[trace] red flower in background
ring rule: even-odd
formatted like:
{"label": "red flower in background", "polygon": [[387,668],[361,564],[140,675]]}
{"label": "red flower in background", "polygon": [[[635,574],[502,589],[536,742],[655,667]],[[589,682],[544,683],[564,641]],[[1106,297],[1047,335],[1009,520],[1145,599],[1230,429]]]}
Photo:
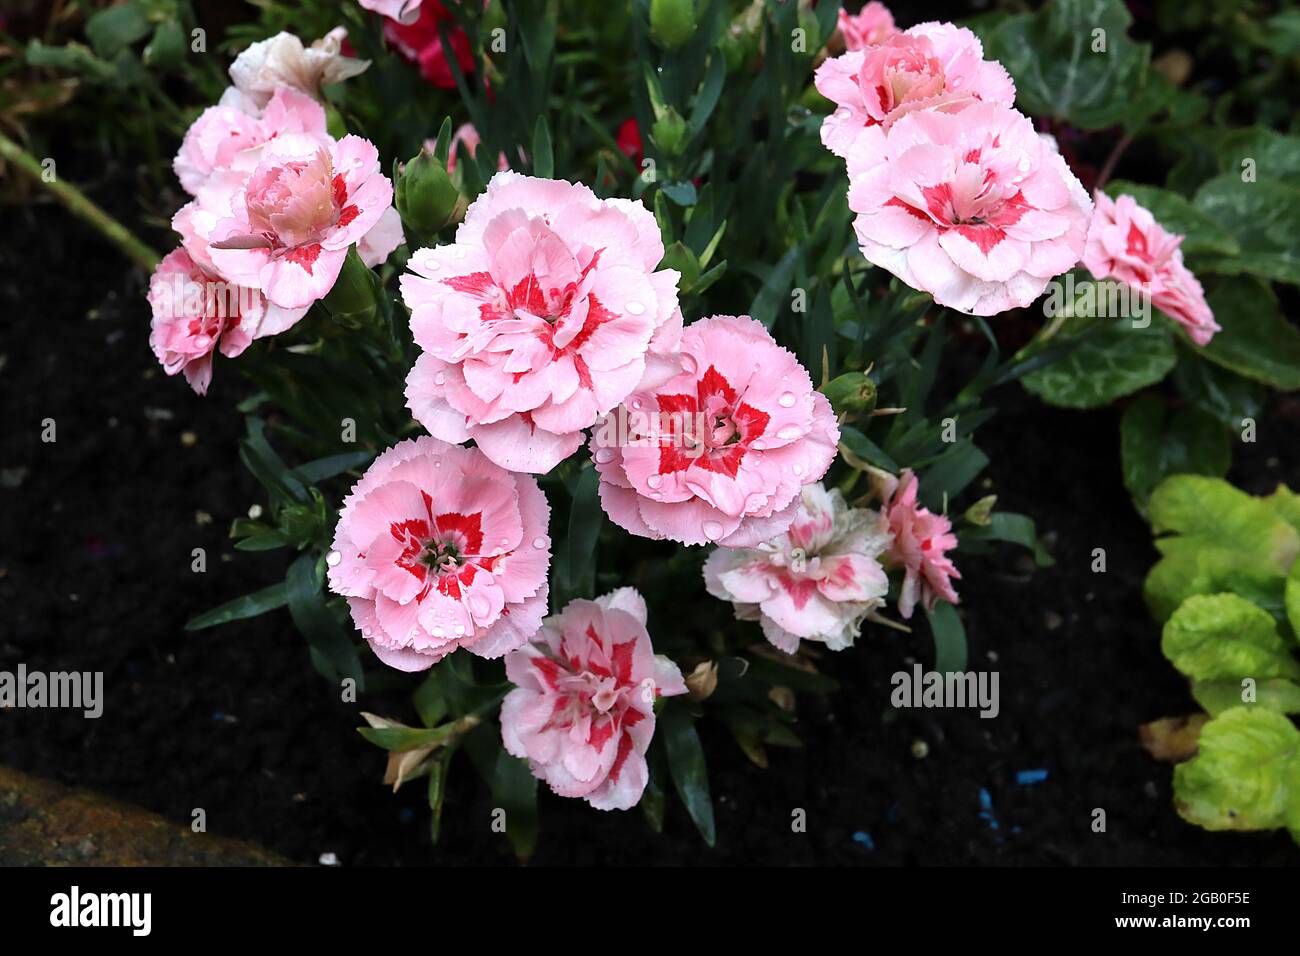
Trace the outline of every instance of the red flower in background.
{"label": "red flower in background", "polygon": [[420,6],[418,19],[406,26],[392,19],[384,20],[384,35],[389,44],[407,59],[418,64],[423,77],[439,88],[450,89],[455,87],[454,77],[441,38],[440,25],[446,23],[449,43],[462,73],[474,72],[475,63],[468,36],[441,4],[435,0],[428,0]]}
{"label": "red flower in background", "polygon": [[639,167],[644,158],[644,153],[641,135],[635,118],[630,117],[621,124],[617,133],[616,140],[619,149]]}

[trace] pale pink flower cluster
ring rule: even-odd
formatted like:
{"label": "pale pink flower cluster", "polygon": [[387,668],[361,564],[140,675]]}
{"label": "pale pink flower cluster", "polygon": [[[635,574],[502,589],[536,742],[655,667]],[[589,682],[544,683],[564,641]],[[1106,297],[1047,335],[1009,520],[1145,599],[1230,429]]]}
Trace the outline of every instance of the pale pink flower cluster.
{"label": "pale pink flower cluster", "polygon": [[[186,254],[153,276],[150,297],[154,312],[152,344],[170,374],[183,370],[197,391],[206,391],[214,348],[232,357],[254,339],[283,332],[303,317],[311,305],[330,291],[352,244],[367,265],[379,264],[402,242],[401,222],[392,206],[392,185],[382,173],[374,146],[357,136],[336,140],[328,132],[324,108],[315,98],[321,84],[357,74],[366,64],[338,53],[342,35],[337,31],[308,49],[287,33],[248,48],[231,67],[232,84],[216,105],[204,111],[186,133],[173,165],[182,185],[193,197],[172,219]],[[219,290],[202,294],[180,289],[180,275],[187,274],[195,285]],[[236,300],[242,305],[216,316],[214,302]],[[202,302],[201,312],[187,307]],[[216,318],[222,326],[212,335]]]}
{"label": "pale pink flower cluster", "polygon": [[330,590],[347,598],[354,623],[381,661],[402,671],[424,670],[460,646],[482,657],[495,658],[523,645],[539,628],[547,608],[550,541],[547,536],[550,508],[535,479],[498,468],[476,449],[457,447],[427,436],[398,443],[375,460],[344,501],[327,564]]}
{"label": "pale pink flower cluster", "polygon": [[849,508],[839,490],[828,491],[819,483],[804,487],[794,521],[784,533],[753,548],[715,550],[704,565],[704,577],[709,594],[734,603],[738,620],[759,620],[765,637],[780,650],[795,654],[802,639],[823,644],[830,650],[841,650],[853,644],[864,618],[883,604],[889,585],[880,557],[890,547],[892,536],[882,526],[880,515],[873,510]]}
{"label": "pale pink flower cluster", "polygon": [[1096,279],[1116,279],[1150,296],[1153,304],[1180,324],[1197,345],[1205,346],[1220,329],[1206,300],[1201,284],[1184,264],[1180,247],[1183,237],[1166,231],[1148,210],[1139,205],[1132,196],[1122,195],[1113,201],[1099,190],[1082,261]]}
{"label": "pale pink flower cluster", "polygon": [[609,518],[629,532],[653,539],[666,538],[690,545],[717,543],[727,547],[752,547],[786,530],[796,516],[801,488],[823,477],[835,457],[840,432],[830,405],[792,353],[779,346],[762,324],[749,317],[717,316],[692,323],[681,336],[681,372],[651,387],[640,387],[593,431],[590,447],[600,478],[600,499]]}
{"label": "pale pink flower cluster", "polygon": [[633,588],[622,588],[595,600],[574,600],[560,613],[547,619],[532,641],[506,656],[507,677],[517,686],[505,697],[500,714],[503,744],[510,754],[528,760],[532,772],[560,796],[581,797],[598,810],[627,809],[638,803],[649,780],[645,756],[655,729],[655,701],[660,697],[684,694],[686,687],[678,667],[665,657],[655,655],[646,627],[647,611],[643,597]]}
{"label": "pale pink flower cluster", "polygon": [[930,293],[936,302],[973,315],[990,315],[1032,303],[1052,278],[1075,266],[1082,254],[1091,211],[1089,198],[1060,155],[1036,134],[1029,120],[1013,109],[1014,85],[1001,64],[984,60],[982,46],[973,32],[950,24],[925,23],[825,62],[816,73],[817,89],[838,105],[822,125],[823,144],[848,161],[850,207],[856,214],[855,227],[863,256],[914,288]]}
{"label": "pale pink flower cluster", "polygon": [[858,14],[850,14],[842,8],[838,11],[837,28],[847,50],[854,51],[883,42],[897,32],[894,19],[890,10],[878,0],[871,0],[862,7]]}
{"label": "pale pink flower cluster", "polygon": [[586,186],[503,171],[496,174],[483,194],[470,206],[452,244],[416,250],[401,281],[402,296],[411,313],[411,330],[422,353],[408,377],[406,395],[413,414],[434,436],[453,442],[472,440],[493,461],[511,470],[544,473],[581,447],[584,430],[634,391],[663,381],[676,372],[682,323],[675,270],[655,271],[664,253],[659,226],[641,203],[623,199],[598,199]]}
{"label": "pale pink flower cluster", "polygon": [[940,598],[954,605],[960,601],[951,581],[962,577],[946,552],[956,547],[958,541],[948,517],[934,514],[918,503],[918,480],[909,468],[897,477],[885,474],[880,475],[882,497],[881,526],[891,539],[885,563],[905,571],[898,602],[899,611],[903,618],[910,618],[918,601],[929,612]]}

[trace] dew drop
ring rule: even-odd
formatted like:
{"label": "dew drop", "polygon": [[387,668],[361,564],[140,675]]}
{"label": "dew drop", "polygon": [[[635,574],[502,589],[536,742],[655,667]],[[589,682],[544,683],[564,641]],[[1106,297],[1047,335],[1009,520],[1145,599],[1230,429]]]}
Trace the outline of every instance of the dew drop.
{"label": "dew drop", "polygon": [[431,631],[432,636],[436,638],[442,638],[444,633],[443,630],[440,626],[434,626]]}
{"label": "dew drop", "polygon": [[797,439],[801,433],[800,427],[793,425],[789,425],[784,427],[777,432],[777,436],[782,439],[787,441]]}
{"label": "dew drop", "polygon": [[791,392],[784,392],[779,399],[779,403],[782,407],[789,408],[795,404],[796,400],[796,396]]}
{"label": "dew drop", "polygon": [[695,375],[698,371],[698,363],[694,356],[689,353],[683,353],[681,359],[682,369],[685,374]]}
{"label": "dew drop", "polygon": [[642,406],[643,402],[639,399],[634,399],[631,403],[631,407],[635,410],[639,410]]}
{"label": "dew drop", "polygon": [[652,489],[660,489],[663,480],[661,475],[654,474],[647,477],[647,485]]}
{"label": "dew drop", "polygon": [[465,633],[465,629],[463,625],[458,624],[454,629],[456,636],[463,636]]}
{"label": "dew drop", "polygon": [[440,371],[434,377],[434,383],[439,386],[444,385],[446,381],[446,377],[445,373]]}
{"label": "dew drop", "polygon": [[794,474],[798,476],[803,474],[804,470],[803,466],[800,464],[795,464],[792,469]]}
{"label": "dew drop", "polygon": [[632,315],[640,315],[644,313],[645,307],[640,301],[630,301],[625,304],[625,310]]}
{"label": "dew drop", "polygon": [[537,536],[532,543],[534,548],[541,550],[549,547],[550,541],[548,537],[544,536]]}
{"label": "dew drop", "polygon": [[212,343],[211,337],[205,334],[203,334],[196,337],[195,341],[195,345],[197,348],[204,349],[208,348]]}
{"label": "dew drop", "polygon": [[607,463],[613,459],[614,455],[613,451],[607,448],[599,448],[595,454],[595,461],[602,464]]}
{"label": "dew drop", "polygon": [[372,628],[368,627],[364,627],[362,631],[363,637],[370,637],[372,633]]}
{"label": "dew drop", "polygon": [[338,565],[341,559],[341,554],[335,550],[331,550],[326,557],[326,563],[332,567]]}
{"label": "dew drop", "polygon": [[722,536],[722,528],[721,524],[715,521],[710,520],[703,523],[702,528],[704,534],[710,541],[715,541]]}

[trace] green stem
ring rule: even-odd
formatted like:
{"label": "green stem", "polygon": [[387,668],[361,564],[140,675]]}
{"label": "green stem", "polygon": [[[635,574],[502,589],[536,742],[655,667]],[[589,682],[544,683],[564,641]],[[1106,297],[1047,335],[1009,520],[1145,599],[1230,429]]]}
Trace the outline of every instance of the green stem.
{"label": "green stem", "polygon": [[119,222],[111,217],[73,185],[54,178],[47,179],[43,168],[37,160],[16,143],[0,132],[0,158],[8,161],[26,173],[47,190],[76,216],[94,227],[128,257],[151,273],[160,260],[160,256]]}

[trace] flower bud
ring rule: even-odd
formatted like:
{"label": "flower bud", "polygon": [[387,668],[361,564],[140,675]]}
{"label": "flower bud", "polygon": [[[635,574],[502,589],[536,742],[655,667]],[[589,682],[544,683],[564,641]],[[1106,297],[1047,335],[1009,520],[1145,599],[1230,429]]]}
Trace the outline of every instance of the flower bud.
{"label": "flower bud", "polygon": [[828,399],[836,413],[864,414],[874,409],[877,395],[875,382],[862,372],[846,372],[832,380],[821,389]]}
{"label": "flower bud", "polygon": [[397,179],[395,190],[395,203],[405,226],[413,233],[418,245],[433,245],[435,234],[455,220],[460,204],[460,195],[445,166],[425,149],[407,164]]}
{"label": "flower bud", "polygon": [[687,124],[683,117],[672,107],[666,107],[652,125],[651,135],[655,144],[665,155],[675,156],[681,153],[687,138]]}
{"label": "flower bud", "polygon": [[671,50],[679,48],[691,39],[697,29],[695,0],[651,0],[650,9],[651,36],[660,47]]}
{"label": "flower bud", "polygon": [[335,284],[322,301],[334,320],[346,326],[355,328],[365,325],[375,317],[378,307],[377,281],[374,272],[366,266],[354,246],[349,249]]}

